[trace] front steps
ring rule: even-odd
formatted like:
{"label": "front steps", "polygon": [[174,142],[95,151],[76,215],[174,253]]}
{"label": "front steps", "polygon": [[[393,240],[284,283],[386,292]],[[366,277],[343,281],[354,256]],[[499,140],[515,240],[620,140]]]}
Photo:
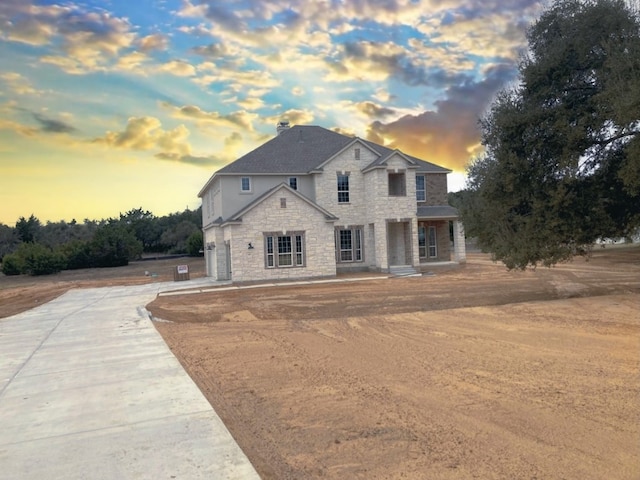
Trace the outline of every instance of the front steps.
{"label": "front steps", "polygon": [[417,276],[422,276],[422,274],[417,272],[415,268],[410,265],[395,265],[389,267],[389,273],[394,276],[398,277]]}

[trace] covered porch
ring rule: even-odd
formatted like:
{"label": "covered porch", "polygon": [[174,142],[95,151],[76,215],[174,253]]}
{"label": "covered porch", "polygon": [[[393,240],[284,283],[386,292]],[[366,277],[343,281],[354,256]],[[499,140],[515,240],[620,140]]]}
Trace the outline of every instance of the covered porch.
{"label": "covered porch", "polygon": [[418,256],[420,265],[445,262],[465,263],[466,257],[464,231],[456,209],[450,206],[419,206],[418,211]]}

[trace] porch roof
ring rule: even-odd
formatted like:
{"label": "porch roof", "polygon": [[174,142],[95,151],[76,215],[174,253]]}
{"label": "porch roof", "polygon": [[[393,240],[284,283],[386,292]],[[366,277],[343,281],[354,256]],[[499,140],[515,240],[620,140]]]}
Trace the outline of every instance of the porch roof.
{"label": "porch roof", "polygon": [[438,206],[418,206],[417,215],[418,219],[457,219],[459,215],[457,209],[451,206],[447,205],[440,205]]}

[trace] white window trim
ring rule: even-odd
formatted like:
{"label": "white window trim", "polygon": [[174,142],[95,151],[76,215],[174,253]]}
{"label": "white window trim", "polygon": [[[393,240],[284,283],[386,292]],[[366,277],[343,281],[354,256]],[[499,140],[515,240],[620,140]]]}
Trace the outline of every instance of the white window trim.
{"label": "white window trim", "polygon": [[[350,227],[335,227],[336,263],[359,263],[364,262],[364,226],[354,226]],[[343,250],[341,247],[341,231],[351,231],[351,249],[347,250]],[[342,251],[351,251],[351,260],[342,260]]]}
{"label": "white window trim", "polygon": [[[426,202],[426,175],[422,174],[416,174],[416,201],[419,202]],[[418,183],[417,179],[418,177],[422,177],[423,181],[423,189],[418,189]],[[422,199],[418,198],[418,196],[419,192],[423,192],[423,197]]]}
{"label": "white window trim", "polygon": [[[419,228],[419,258],[427,258],[428,249],[427,244],[428,243],[427,236],[427,229],[428,228],[423,225],[421,225],[417,228]],[[420,244],[420,233],[421,229],[424,233],[423,240],[423,245]],[[420,255],[422,249],[424,251],[424,255]]]}
{"label": "white window trim", "polygon": [[[251,193],[252,193],[252,181],[251,177],[247,176],[242,176],[244,177],[240,177],[240,192],[244,194]],[[249,189],[247,190],[246,191],[243,187],[243,180],[246,179],[247,179],[249,183]]]}
{"label": "white window trim", "polygon": [[[350,182],[349,180],[350,176],[348,173],[344,173],[338,172],[336,179],[337,191],[337,196],[338,204],[350,204]],[[347,188],[342,190],[340,188],[340,183],[339,181],[340,177],[346,177],[347,181]],[[341,193],[346,193],[347,199],[346,201],[340,199]]]}
{"label": "white window trim", "polygon": [[[267,232],[263,233],[264,237],[264,246],[265,268],[269,269],[288,268],[299,268],[306,267],[305,231],[297,231],[295,232],[287,232],[283,235],[282,232]],[[279,253],[279,238],[289,237],[291,242],[292,247],[291,252]],[[284,255],[289,255],[291,259],[291,265],[280,265],[280,258]]]}
{"label": "white window trim", "polygon": [[[288,178],[288,183],[289,187],[295,190],[298,190],[298,177],[294,176],[292,176]],[[294,180],[296,185],[294,188],[292,185],[291,186],[292,180]]]}
{"label": "white window trim", "polygon": [[[430,258],[437,258],[437,230],[435,226],[429,226],[427,233],[427,253]],[[433,244],[431,242],[432,237],[433,238]],[[431,234],[433,231],[433,237]],[[433,254],[431,253],[433,248]]]}

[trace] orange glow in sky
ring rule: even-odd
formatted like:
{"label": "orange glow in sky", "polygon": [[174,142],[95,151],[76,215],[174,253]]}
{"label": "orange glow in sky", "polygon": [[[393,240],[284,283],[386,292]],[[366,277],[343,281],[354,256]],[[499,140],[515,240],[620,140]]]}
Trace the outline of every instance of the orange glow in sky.
{"label": "orange glow in sky", "polygon": [[233,2],[206,0],[56,2],[31,0],[1,0],[0,13],[0,222],[13,226],[19,217],[33,214],[42,221],[102,219],[139,207],[160,215],[199,207],[198,191],[214,171],[273,137],[277,121],[287,120],[292,124],[313,124],[346,132],[395,148],[454,170],[449,179],[450,190],[463,189],[465,164],[480,152],[478,122],[496,93],[516,78],[518,57],[526,45],[525,28],[540,13],[542,1],[433,0],[314,0],[240,0]]}

